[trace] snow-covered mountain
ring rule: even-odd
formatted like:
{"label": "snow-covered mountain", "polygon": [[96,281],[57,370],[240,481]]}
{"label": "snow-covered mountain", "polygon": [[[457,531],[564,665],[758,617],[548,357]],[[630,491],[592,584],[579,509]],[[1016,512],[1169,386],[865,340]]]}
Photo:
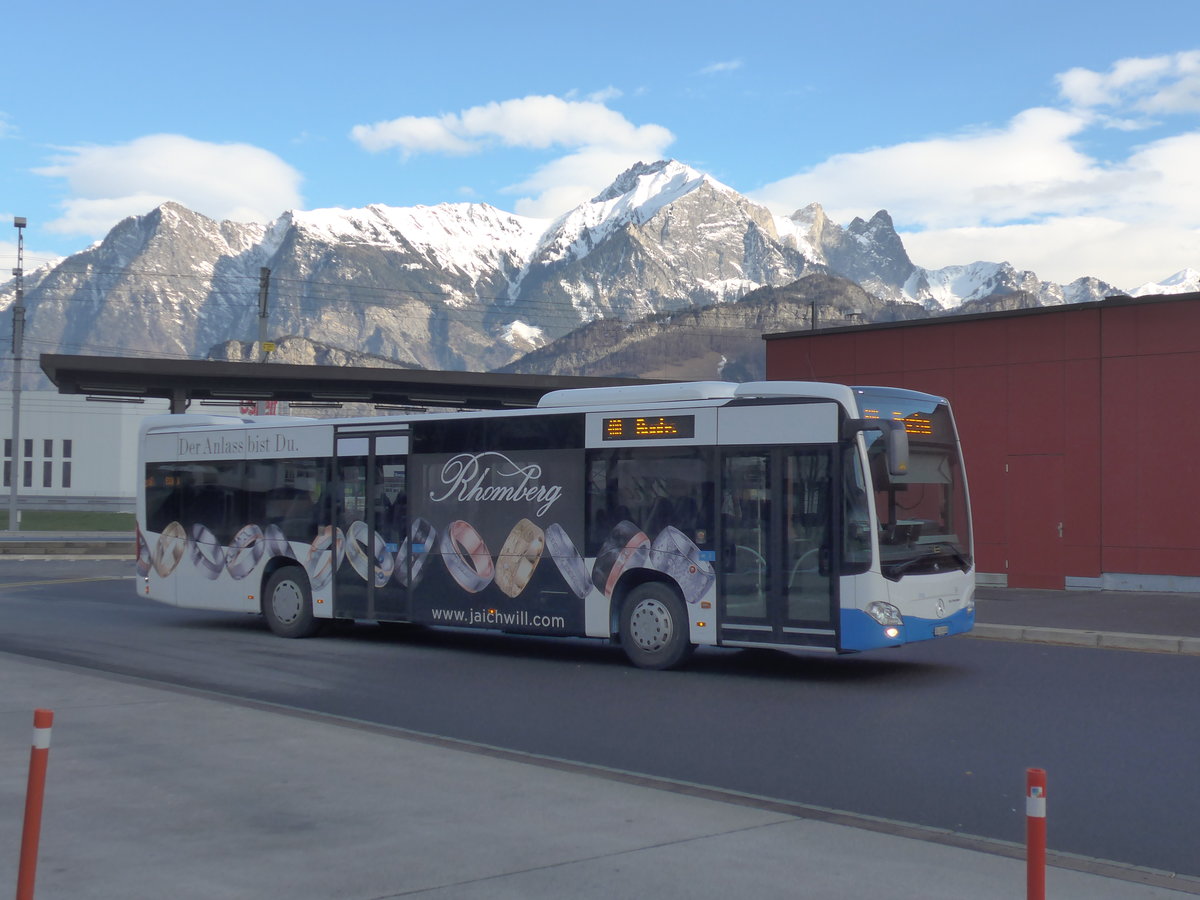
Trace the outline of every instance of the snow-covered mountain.
{"label": "snow-covered mountain", "polygon": [[1186,268],[1159,282],[1153,282],[1145,284],[1132,291],[1130,295],[1136,297],[1150,295],[1183,293],[1200,291],[1200,271],[1190,268]]}
{"label": "snow-covered mountain", "polygon": [[[879,299],[863,315],[884,315],[886,303],[917,304],[935,314],[968,303],[1055,304],[1094,300],[1119,291],[1093,278],[1057,285],[1003,263],[980,262],[931,270],[913,264],[886,211],[843,227],[830,221],[817,203],[782,218],[707,175],[672,160],[630,167],[600,194],[553,221],[523,217],[482,204],[289,211],[267,225],[215,222],[172,202],[120,222],[100,243],[25,278],[27,351],[189,357],[203,357],[219,347],[255,340],[261,272],[269,269],[269,338],[302,338],[322,347],[325,359],[334,347],[402,365],[429,368],[487,370],[503,366],[585,324],[603,319],[629,320],[736,300],[757,289],[786,286],[815,273],[842,277]],[[1197,290],[1198,273],[1187,270],[1163,283],[1138,291]],[[12,282],[0,287],[0,309],[9,310],[14,293]]]}
{"label": "snow-covered mountain", "polygon": [[1041,306],[1098,300],[1121,292],[1118,288],[1094,278],[1081,278],[1066,285],[1041,280],[1030,270],[1017,270],[1007,262],[978,262],[935,269],[923,268],[912,263],[887,211],[879,211],[867,222],[858,217],[843,229],[829,221],[819,204],[813,203],[788,218],[794,237],[812,261],[826,264],[836,274],[854,281],[873,294],[889,300],[918,303],[934,312],[952,310],[966,303],[1022,292],[1035,297]]}
{"label": "snow-covered mountain", "polygon": [[512,293],[514,309],[535,304],[542,309],[551,308],[572,327],[603,317],[638,318],[662,311],[733,300],[764,284],[785,284],[808,272],[813,264],[801,252],[781,241],[770,212],[706,175],[673,161],[634,165],[594,199],[554,221],[545,232]]}

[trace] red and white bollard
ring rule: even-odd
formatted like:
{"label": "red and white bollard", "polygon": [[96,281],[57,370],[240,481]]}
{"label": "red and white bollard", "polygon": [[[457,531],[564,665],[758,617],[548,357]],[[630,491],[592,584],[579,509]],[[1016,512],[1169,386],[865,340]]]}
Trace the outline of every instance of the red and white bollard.
{"label": "red and white bollard", "polygon": [[1028,768],[1026,774],[1026,831],[1027,853],[1027,900],[1045,900],[1046,836],[1046,771],[1038,768]]}
{"label": "red and white bollard", "polygon": [[16,900],[33,900],[40,832],[53,712],[45,709],[36,709],[34,715],[34,730],[30,761]]}

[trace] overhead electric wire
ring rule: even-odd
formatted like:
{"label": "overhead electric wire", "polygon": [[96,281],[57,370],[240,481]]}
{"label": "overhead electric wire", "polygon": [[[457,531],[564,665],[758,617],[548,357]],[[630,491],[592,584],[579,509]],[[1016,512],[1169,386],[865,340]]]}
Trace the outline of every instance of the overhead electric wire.
{"label": "overhead electric wire", "polygon": [[[307,287],[312,284],[351,293],[372,292],[404,296],[432,296],[461,299],[473,304],[486,304],[489,300],[497,305],[476,310],[486,313],[500,313],[517,318],[537,318],[541,323],[572,329],[596,320],[586,320],[566,309],[563,302],[544,297],[529,297],[517,299],[444,292],[421,291],[324,282],[312,283],[290,279],[291,284]],[[278,310],[288,309],[298,313],[325,311],[330,304],[348,304],[397,310],[384,298],[357,297],[306,290],[301,295],[283,293],[276,289],[272,280],[272,308]],[[39,286],[35,292],[40,301],[58,302],[99,303],[110,297],[124,297],[130,299],[144,297],[144,292],[132,287],[106,287],[91,284],[75,287],[48,288]],[[246,312],[257,310],[257,286],[252,293],[248,288],[244,300]],[[678,309],[652,312],[648,315],[685,314],[702,307],[683,306]],[[212,299],[234,301],[233,291],[207,295],[202,302]],[[461,311],[454,306],[446,306],[446,310],[452,314]],[[727,301],[714,301],[714,304],[737,302],[738,298]],[[79,296],[90,293],[96,296]]]}
{"label": "overhead electric wire", "polygon": [[[383,305],[385,301],[351,297],[335,296],[322,292],[314,292],[312,288],[330,288],[342,292],[383,294],[387,297],[403,296],[466,299],[472,302],[498,304],[506,307],[543,305],[549,310],[556,310],[562,302],[539,297],[513,298],[501,295],[479,294],[422,288],[408,288],[366,285],[349,282],[334,282],[282,277],[273,273],[271,279],[272,288],[277,292],[280,285],[301,286],[309,298],[317,300],[332,300],[373,305]],[[248,302],[256,305],[259,275],[228,273],[193,273],[143,269],[104,269],[90,268],[75,270],[60,266],[50,274],[63,273],[90,276],[139,276],[155,278],[242,282],[248,289]],[[45,293],[60,291],[75,294],[81,291],[101,292],[106,296],[113,293],[134,293],[134,288],[118,287],[106,288],[99,285],[80,285],[76,287],[60,287],[46,286],[43,279],[34,290]]]}
{"label": "overhead electric wire", "polygon": [[[452,321],[456,315],[500,314],[517,319],[533,319],[541,330],[560,330],[564,336],[589,325],[606,322],[621,325],[660,323],[667,327],[674,315],[694,315],[704,308],[687,305],[672,310],[651,312],[638,320],[600,316],[586,321],[560,300],[544,296],[516,298],[451,291],[310,280],[273,276],[271,280],[271,309],[277,318],[280,314],[300,316],[329,311],[331,305],[344,304],[389,309],[403,328],[406,321],[426,325],[428,318],[403,314],[393,306],[399,298],[440,298],[463,301],[472,305],[464,310],[449,303],[440,310]],[[244,314],[248,319],[256,314],[260,276],[234,273],[203,273],[126,268],[118,269],[87,267],[76,269],[61,264],[39,279],[26,295],[33,294],[41,302],[101,303],[111,298],[146,299],[146,291],[127,282],[139,279],[185,280],[206,282],[211,286],[200,304],[213,300],[235,306],[244,300]],[[149,358],[202,359],[206,357],[183,352],[136,349],[78,341],[64,343],[38,339],[26,332],[26,343],[57,349],[71,349],[126,355],[143,355]],[[74,286],[46,284],[47,279],[61,275],[85,277],[90,282]],[[727,336],[729,328],[709,327],[688,329],[696,337]],[[97,277],[127,280],[124,285],[107,287],[90,281]],[[229,338],[245,345],[256,339]],[[736,303],[741,297],[710,304]]]}
{"label": "overhead electric wire", "polygon": [[72,350],[110,353],[114,355],[137,356],[150,359],[169,358],[183,359],[202,358],[185,351],[173,351],[156,348],[152,350],[141,348],[131,348],[78,341],[67,342],[31,339],[27,336],[25,340],[25,344],[41,345],[52,353]]}

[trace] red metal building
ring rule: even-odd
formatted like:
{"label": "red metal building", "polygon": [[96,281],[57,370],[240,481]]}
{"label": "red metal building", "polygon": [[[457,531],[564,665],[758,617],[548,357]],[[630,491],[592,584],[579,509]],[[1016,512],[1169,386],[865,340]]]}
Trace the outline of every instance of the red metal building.
{"label": "red metal building", "polygon": [[1200,506],[1197,502],[1200,450],[1200,292],[986,314],[958,316],[765,336],[767,378],[900,386],[946,396],[952,403],[963,443],[974,514],[977,566],[981,582],[1021,587],[1200,591]]}

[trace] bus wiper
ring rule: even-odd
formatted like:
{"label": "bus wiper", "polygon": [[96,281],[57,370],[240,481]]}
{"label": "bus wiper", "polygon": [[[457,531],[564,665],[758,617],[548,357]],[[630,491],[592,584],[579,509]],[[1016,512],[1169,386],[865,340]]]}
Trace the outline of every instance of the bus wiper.
{"label": "bus wiper", "polygon": [[929,563],[944,560],[954,560],[965,572],[969,567],[969,562],[964,554],[952,544],[945,542],[927,545],[929,551],[893,565],[883,567],[886,577],[897,579],[912,570]]}

